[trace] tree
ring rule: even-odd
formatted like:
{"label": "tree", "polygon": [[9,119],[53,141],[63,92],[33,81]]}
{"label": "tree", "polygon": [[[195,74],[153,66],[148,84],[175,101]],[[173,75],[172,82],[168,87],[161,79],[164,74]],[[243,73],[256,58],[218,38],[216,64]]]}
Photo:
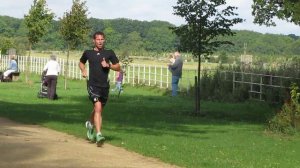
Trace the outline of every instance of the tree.
{"label": "tree", "polygon": [[298,0],[253,0],[252,10],[252,14],[255,18],[254,19],[254,23],[256,23],[260,25],[275,26],[276,26],[275,22],[273,20],[274,17],[291,22],[297,25],[300,25],[300,1]]}
{"label": "tree", "polygon": [[109,36],[109,39],[106,39],[106,48],[110,48],[111,49],[115,48],[121,44],[122,38],[122,34],[119,33],[112,28],[113,27],[108,26],[108,27],[103,30],[103,31],[108,38]]}
{"label": "tree", "polygon": [[[34,0],[28,14],[24,16],[25,25],[26,25],[28,29],[28,33],[27,35],[29,43],[29,55],[28,59],[27,64],[29,64],[29,58],[31,53],[32,47],[32,45],[38,43],[41,37],[45,35],[47,32],[48,27],[49,27],[51,22],[54,17],[54,13],[51,12],[47,7],[46,0]],[[26,83],[28,80],[29,70],[25,70],[27,71],[26,76]],[[29,67],[28,65],[26,69],[30,68]]]}
{"label": "tree", "polygon": [[67,76],[69,69],[69,54],[71,49],[75,49],[75,47],[79,46],[83,41],[87,40],[88,35],[90,32],[90,27],[89,27],[87,15],[88,9],[86,5],[86,1],[77,0],[73,0],[73,4],[70,12],[65,12],[63,18],[59,20],[61,21],[60,32],[67,45],[67,61],[65,70],[64,75],[65,79],[64,81],[65,89],[67,89]]}
{"label": "tree", "polygon": [[232,11],[238,8],[231,6],[225,7],[227,1],[223,0],[177,0],[177,6],[174,6],[174,14],[179,16],[185,18],[187,24],[177,27],[172,28],[175,33],[179,36],[180,40],[180,49],[187,51],[192,52],[193,56],[198,58],[198,74],[196,82],[195,80],[196,94],[196,114],[200,114],[200,81],[201,59],[201,54],[205,57],[214,52],[219,46],[226,44],[234,44],[229,41],[222,41],[217,39],[218,36],[234,35],[235,33],[231,31],[230,27],[238,23],[242,22],[242,18],[234,18],[237,14]]}

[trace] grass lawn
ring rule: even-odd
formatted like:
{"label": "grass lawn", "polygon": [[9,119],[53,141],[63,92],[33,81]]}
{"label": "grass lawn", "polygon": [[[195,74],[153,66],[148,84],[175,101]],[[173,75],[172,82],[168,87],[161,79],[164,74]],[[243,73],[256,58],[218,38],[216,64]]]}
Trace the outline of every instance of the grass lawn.
{"label": "grass lawn", "polygon": [[[165,92],[154,88],[125,86],[124,91],[119,98],[112,92],[103,114],[103,134],[108,138],[106,142],[144,155],[158,158],[163,161],[185,167],[202,167],[206,168],[233,167],[244,167],[295,168],[300,166],[300,136],[286,137],[265,132],[267,118],[271,116],[274,109],[260,102],[232,103],[208,102],[202,102],[201,108],[207,115],[203,117],[194,117],[190,115],[193,110],[194,103],[192,99],[187,97],[172,98]],[[40,125],[71,134],[84,139],[86,131],[84,125],[85,120],[88,119],[92,106],[87,97],[85,81],[69,80],[69,90],[64,90],[62,77],[59,80],[57,93],[60,99],[56,101],[50,101],[46,99],[38,99],[37,95],[40,85],[39,76],[31,76],[32,84],[25,84],[23,75],[20,81],[11,83],[0,83],[0,116],[21,122]]]}

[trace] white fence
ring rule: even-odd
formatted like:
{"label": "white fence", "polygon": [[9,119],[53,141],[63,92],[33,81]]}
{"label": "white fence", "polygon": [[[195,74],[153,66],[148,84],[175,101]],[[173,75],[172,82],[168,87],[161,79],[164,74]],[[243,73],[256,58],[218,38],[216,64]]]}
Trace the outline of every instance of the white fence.
{"label": "white fence", "polygon": [[[249,93],[251,97],[253,96],[260,100],[263,100],[264,91],[263,87],[272,88],[289,88],[291,81],[293,81],[300,85],[300,78],[295,78],[280,76],[275,76],[271,75],[250,73],[229,71],[222,71],[221,73],[225,80],[232,83],[233,90],[236,90],[236,85],[241,84],[249,85],[250,87]],[[131,64],[126,70],[126,74],[122,82],[126,84],[136,85],[155,86],[161,88],[171,88],[171,75],[167,67],[168,66],[147,65],[135,64]],[[31,73],[41,74],[44,66],[49,59],[44,57],[32,57],[28,58],[27,56],[18,56],[17,59],[20,72],[24,72],[27,60],[29,60],[30,70]],[[190,88],[194,85],[195,76],[197,75],[197,70],[193,69],[183,69],[183,75],[180,81],[179,86],[180,91],[183,91],[189,93]],[[67,77],[71,79],[82,79],[81,72],[78,66],[79,58],[76,60],[69,60],[69,71]],[[0,70],[4,71],[7,67],[9,62],[8,56],[0,56]],[[67,65],[66,60],[59,58],[58,61],[61,67],[61,73],[64,72]],[[114,71],[110,71],[109,77],[112,82],[115,82],[115,77],[116,73]],[[64,76],[64,73],[60,74]]]}
{"label": "white fence", "polygon": [[[166,66],[148,65],[134,64],[130,64],[126,70],[126,74],[123,80],[123,83],[128,84],[135,85],[156,86],[162,88],[170,88],[171,78],[171,74]],[[30,69],[30,73],[42,74],[43,69],[49,58],[42,57],[38,57],[18,56],[17,60],[20,72],[24,72],[26,65],[28,59],[29,61]],[[183,70],[183,77],[179,85],[179,90],[183,91],[187,90],[188,92],[194,81],[194,77],[196,74],[196,70]],[[77,79],[82,80],[81,72],[78,66],[79,58],[77,60],[69,60],[69,71],[67,77],[71,79]],[[0,70],[4,70],[8,67],[9,60],[8,56],[4,55],[0,57]],[[61,67],[61,75],[63,76],[66,69],[67,63],[65,59],[58,58],[57,60]],[[115,82],[115,77],[116,73],[114,71],[110,71],[109,77],[112,82]]]}

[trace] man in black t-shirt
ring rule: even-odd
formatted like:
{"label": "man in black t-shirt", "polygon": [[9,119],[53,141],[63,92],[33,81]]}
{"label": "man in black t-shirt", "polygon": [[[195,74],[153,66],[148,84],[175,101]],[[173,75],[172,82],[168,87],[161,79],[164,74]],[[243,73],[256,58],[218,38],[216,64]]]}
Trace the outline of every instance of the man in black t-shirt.
{"label": "man in black t-shirt", "polygon": [[[115,54],[113,50],[104,49],[105,40],[105,36],[103,32],[96,32],[93,36],[94,49],[84,51],[79,63],[79,67],[82,73],[82,75],[85,79],[88,75],[89,76],[88,85],[88,92],[90,100],[93,102],[94,107],[91,116],[90,121],[85,122],[88,129],[87,138],[92,141],[96,140],[97,146],[102,145],[105,139],[101,133],[102,121],[102,114],[103,108],[107,102],[109,91],[109,85],[108,74],[110,69],[116,71],[120,71],[120,66],[119,61]],[[87,73],[85,65],[88,60],[89,64],[89,75]],[[94,134],[94,127],[95,125],[96,134]]]}

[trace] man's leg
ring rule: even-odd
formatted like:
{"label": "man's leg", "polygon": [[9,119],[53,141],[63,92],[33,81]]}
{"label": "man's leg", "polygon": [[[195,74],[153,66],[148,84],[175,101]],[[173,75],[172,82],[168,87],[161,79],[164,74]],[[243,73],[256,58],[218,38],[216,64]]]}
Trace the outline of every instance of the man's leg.
{"label": "man's leg", "polygon": [[102,120],[102,105],[100,101],[98,101],[94,103],[94,123],[97,134],[98,133],[100,132],[101,134]]}
{"label": "man's leg", "polygon": [[96,130],[96,140],[97,146],[102,146],[103,143],[105,139],[102,135],[101,131],[102,123],[102,105],[100,101],[97,101],[94,105],[94,122]]}
{"label": "man's leg", "polygon": [[8,70],[3,73],[4,78],[6,78],[12,73],[16,71],[14,70]]}
{"label": "man's leg", "polygon": [[177,76],[172,76],[172,96],[177,96],[177,92],[178,88],[179,77]]}
{"label": "man's leg", "polygon": [[52,76],[51,89],[51,94],[50,98],[54,100],[55,98],[56,92],[57,80],[57,76]]}

